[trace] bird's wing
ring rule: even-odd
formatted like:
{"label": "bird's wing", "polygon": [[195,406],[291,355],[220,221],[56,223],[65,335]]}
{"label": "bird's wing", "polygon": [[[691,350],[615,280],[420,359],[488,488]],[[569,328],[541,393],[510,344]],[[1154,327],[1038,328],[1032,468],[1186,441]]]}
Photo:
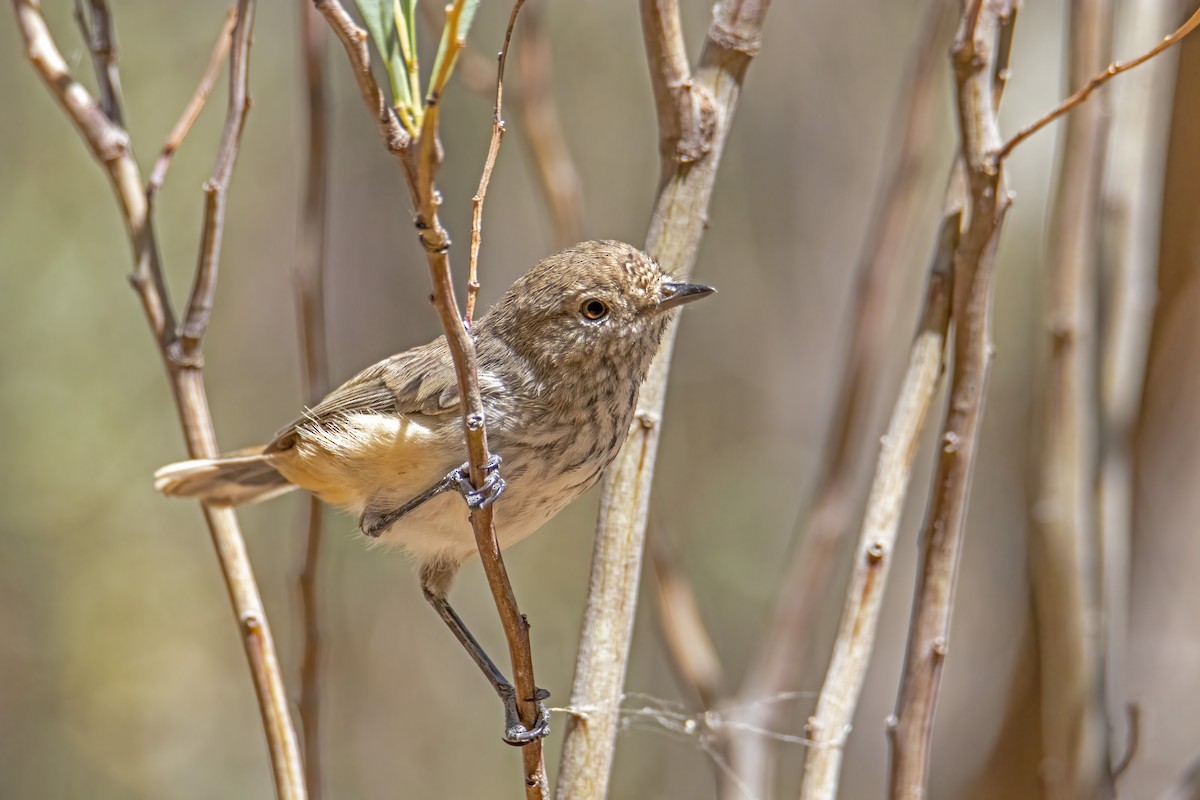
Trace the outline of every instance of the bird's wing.
{"label": "bird's wing", "polygon": [[294,444],[297,433],[306,429],[336,427],[353,415],[374,413],[383,414],[421,415],[435,417],[458,413],[459,397],[455,373],[444,337],[432,342],[390,357],[364,370],[336,389],[314,407],[277,433],[268,450],[286,450]]}

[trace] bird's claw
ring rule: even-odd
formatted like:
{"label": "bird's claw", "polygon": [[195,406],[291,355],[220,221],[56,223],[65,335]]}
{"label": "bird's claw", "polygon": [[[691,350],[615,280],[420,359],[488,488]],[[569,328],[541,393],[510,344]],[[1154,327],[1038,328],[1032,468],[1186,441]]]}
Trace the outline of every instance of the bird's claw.
{"label": "bird's claw", "polygon": [[505,710],[505,729],[503,741],[513,746],[523,746],[547,736],[550,732],[550,719],[548,710],[543,702],[550,694],[546,689],[537,688],[533,697],[537,704],[537,716],[532,728],[527,728],[521,721],[514,688],[509,686],[500,690],[500,694]]}
{"label": "bird's claw", "polygon": [[506,487],[506,483],[499,471],[499,466],[502,461],[501,455],[492,454],[487,463],[481,466],[485,476],[481,486],[476,488],[471,481],[470,476],[469,464],[465,464],[455,470],[451,473],[459,491],[464,498],[468,507],[473,511],[488,507],[498,499]]}

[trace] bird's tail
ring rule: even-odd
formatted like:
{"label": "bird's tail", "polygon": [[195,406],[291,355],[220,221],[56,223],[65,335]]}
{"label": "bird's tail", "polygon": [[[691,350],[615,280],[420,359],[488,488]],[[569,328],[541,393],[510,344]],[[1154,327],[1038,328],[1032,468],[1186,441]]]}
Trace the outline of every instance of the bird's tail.
{"label": "bird's tail", "polygon": [[268,461],[262,446],[227,453],[218,458],[189,460],[168,465],[155,471],[155,489],[169,496],[193,497],[215,504],[228,506],[259,502],[293,490],[297,487],[286,480]]}

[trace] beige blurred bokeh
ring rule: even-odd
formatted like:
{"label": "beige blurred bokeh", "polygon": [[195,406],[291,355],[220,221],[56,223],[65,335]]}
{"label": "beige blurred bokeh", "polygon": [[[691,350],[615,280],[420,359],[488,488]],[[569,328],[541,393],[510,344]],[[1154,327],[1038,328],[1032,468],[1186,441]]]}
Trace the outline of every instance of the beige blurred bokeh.
{"label": "beige blurred bokeh", "polygon": [[[0,798],[269,797],[271,779],[253,694],[207,533],[195,505],[158,497],[150,473],[184,452],[158,356],[126,279],[130,257],[106,181],[26,63],[7,9],[0,33],[0,448]],[[889,142],[888,129],[925,3],[774,3],[724,157],[696,276],[719,287],[721,295],[683,315],[651,518],[678,543],[733,689],[764,631],[809,494],[840,372],[855,270]],[[1031,638],[1025,540],[1030,428],[1055,131],[1026,143],[1009,163],[1016,198],[1000,248],[995,360],[935,738],[933,797],[1028,797],[1037,792],[1036,650]],[[501,714],[490,689],[423,601],[404,555],[366,549],[351,518],[331,511],[320,587],[326,631],[323,740],[328,797],[519,797],[517,755],[499,742]],[[262,3],[251,61],[252,110],[232,188],[215,313],[205,347],[209,394],[222,447],[254,444],[296,415],[302,394],[291,284],[303,154],[297,3]],[[1157,795],[1200,747],[1193,680],[1200,653],[1194,586],[1196,447],[1195,233],[1181,249],[1152,367],[1141,457],[1130,685],[1144,692],[1143,739],[1127,784],[1131,798]],[[375,359],[430,339],[439,331],[400,173],[379,144],[339,48],[330,47],[332,153],[327,307],[334,378],[341,381]],[[642,241],[656,184],[657,131],[634,4],[562,0],[543,4],[557,99],[585,189],[585,236]],[[115,2],[128,122],[140,161],[148,165],[203,69],[226,6],[217,2],[142,2]],[[596,498],[589,495],[505,558],[530,622],[539,683],[567,703],[587,573]],[[847,754],[842,797],[880,797],[888,767],[884,721],[894,705],[930,463],[923,453],[881,622],[880,639]],[[554,245],[552,231],[513,117],[488,199],[481,272],[484,304]],[[698,742],[634,713],[620,737],[613,798],[714,798],[714,763]],[[292,497],[241,514],[291,691],[298,689],[299,501]],[[886,375],[874,405],[879,421],[888,411],[915,319],[922,270],[937,230],[941,185],[954,143],[947,89],[917,205],[922,219],[896,260]],[[210,169],[222,116],[223,83],[176,159],[158,207],[164,259],[176,296],[185,294],[200,230],[201,184]],[[1063,7],[1031,2],[1021,12],[1002,122],[1009,132],[1039,115],[1061,96]],[[446,163],[440,180],[457,268],[464,267],[471,201],[490,130],[490,101],[456,87],[444,101]],[[672,678],[650,603],[643,605],[628,680],[630,709],[695,702]],[[821,636],[795,681],[803,699],[787,701],[788,733],[798,733],[814,702],[841,604],[840,585],[824,606]],[[455,604],[490,650],[504,644],[480,569],[469,565],[454,592]],[[89,59],[64,1],[45,8],[63,54],[82,77]],[[484,3],[471,38],[482,52],[496,51],[509,5]],[[682,2],[692,55],[708,22],[710,2]],[[804,751],[783,743],[780,798],[795,790]],[[1175,200],[1182,229],[1196,231],[1195,172]],[[552,776],[562,723],[547,747]]]}

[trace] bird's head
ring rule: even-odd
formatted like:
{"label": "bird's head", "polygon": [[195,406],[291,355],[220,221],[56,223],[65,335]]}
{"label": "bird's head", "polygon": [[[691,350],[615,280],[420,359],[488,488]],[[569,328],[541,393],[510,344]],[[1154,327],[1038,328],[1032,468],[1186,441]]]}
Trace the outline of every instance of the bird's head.
{"label": "bird's head", "polygon": [[711,286],[674,281],[650,256],[631,245],[617,241],[588,241],[551,255],[525,273],[476,325],[478,333],[496,335],[540,370],[576,370],[593,365],[599,369],[626,368],[644,377],[674,308],[716,292]]}

